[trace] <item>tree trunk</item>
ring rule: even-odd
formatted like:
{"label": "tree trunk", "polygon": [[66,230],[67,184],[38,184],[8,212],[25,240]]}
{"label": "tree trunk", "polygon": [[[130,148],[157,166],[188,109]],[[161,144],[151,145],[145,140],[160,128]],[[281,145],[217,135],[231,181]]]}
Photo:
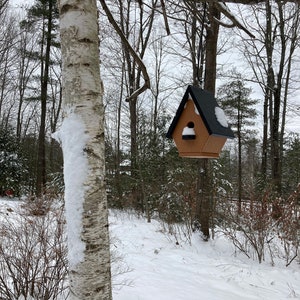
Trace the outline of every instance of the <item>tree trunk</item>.
{"label": "tree trunk", "polygon": [[[210,218],[211,214],[210,209],[211,206],[210,201],[210,188],[209,159],[199,159],[198,162],[197,190],[196,199],[196,206],[194,224],[197,229],[199,228],[202,234],[202,237],[206,242],[209,238]],[[192,76],[192,81],[194,86],[202,87],[203,71],[204,57],[203,34],[203,29],[198,32],[199,28],[198,27],[197,16],[196,16],[199,12],[193,9],[191,15],[192,20],[191,24],[184,24],[191,27],[191,35],[188,34],[189,30],[186,28],[186,34],[190,49],[192,65],[193,69]],[[204,9],[206,9],[204,6],[203,14],[205,15]],[[197,38],[200,34],[199,41]],[[200,26],[204,26],[203,22]],[[200,49],[197,50],[198,46]]]}
{"label": "tree trunk", "polygon": [[198,195],[197,193],[196,214],[196,219],[200,224],[200,230],[202,234],[203,241],[208,241],[210,237],[210,233],[209,231],[210,227],[211,211],[211,196],[210,198],[211,190],[211,183],[210,164],[209,159],[204,158],[199,160],[199,172],[197,185]]}
{"label": "tree trunk", "polygon": [[[52,100],[51,117],[50,121],[51,125],[51,131],[52,133],[56,131],[58,125],[58,121],[61,115],[62,103],[62,90],[61,81],[60,79],[57,83],[58,86],[55,87],[54,88],[52,84],[53,93]],[[55,155],[56,149],[56,142],[52,137],[51,142],[49,154],[49,169],[50,173],[57,172],[57,162],[59,162],[59,160],[56,154]],[[57,93],[55,93],[56,87],[58,90],[58,100],[57,97]]]}
{"label": "tree trunk", "polygon": [[238,99],[239,103],[238,104],[238,121],[237,126],[238,146],[238,212],[240,215],[242,208],[242,136],[241,129],[242,125],[241,106],[241,95]]}
{"label": "tree trunk", "polygon": [[68,246],[70,293],[70,299],[91,300],[101,300],[112,299],[111,290],[110,257],[109,248],[108,215],[105,181],[105,153],[104,130],[104,109],[102,99],[103,90],[100,78],[100,72],[97,7],[95,0],[83,0],[79,1],[61,0],[59,5],[61,42],[63,63],[63,96],[65,117],[60,134],[64,155],[65,194]]}
{"label": "tree trunk", "polygon": [[[45,149],[46,127],[46,120],[47,100],[47,96],[49,76],[50,54],[52,35],[52,19],[53,1],[51,0],[47,2],[49,3],[48,10],[47,22],[48,22],[46,34],[46,50],[45,55],[44,70],[42,66],[41,79],[41,115],[39,132],[38,143],[37,171],[36,188],[36,194],[39,195],[43,192],[46,184],[46,153]],[[43,49],[41,52],[41,57],[43,57]]]}
{"label": "tree trunk", "polygon": [[118,101],[117,114],[117,131],[116,152],[116,161],[115,159],[116,168],[115,183],[117,192],[118,202],[118,207],[122,207],[123,206],[122,199],[123,191],[121,181],[121,129],[121,125],[122,109],[122,105],[124,90],[125,69],[125,65],[123,62],[122,67],[122,73],[120,89],[120,93]]}
{"label": "tree trunk", "polygon": [[276,193],[281,194],[281,185],[280,164],[280,142],[279,137],[280,139],[279,130],[280,114],[280,110],[281,100],[280,93],[277,88],[274,94],[274,108],[272,129],[271,127],[272,133],[271,132],[272,139],[271,141],[272,145],[272,184]]}
{"label": "tree trunk", "polygon": [[220,13],[213,3],[210,3],[208,10],[210,25],[207,30],[206,43],[206,50],[205,73],[205,77],[204,88],[214,94],[215,93],[216,79],[217,54],[217,46],[219,30],[219,23],[214,19],[220,19]]}
{"label": "tree trunk", "polygon": [[[210,26],[207,30],[206,43],[206,51],[205,74],[204,89],[214,94],[215,93],[216,71],[217,49],[217,45],[219,29],[219,23],[214,20],[219,19],[221,15],[214,5],[210,2],[208,10]],[[210,163],[209,159],[202,159],[201,167],[202,171],[200,175],[201,199],[200,225],[204,240],[208,240],[210,236],[209,233],[211,214],[211,186],[211,180]]]}
{"label": "tree trunk", "polygon": [[261,171],[261,173],[263,182],[265,183],[267,179],[267,170],[268,150],[268,99],[269,99],[266,92],[265,95],[264,100],[263,119],[263,132],[262,151]]}

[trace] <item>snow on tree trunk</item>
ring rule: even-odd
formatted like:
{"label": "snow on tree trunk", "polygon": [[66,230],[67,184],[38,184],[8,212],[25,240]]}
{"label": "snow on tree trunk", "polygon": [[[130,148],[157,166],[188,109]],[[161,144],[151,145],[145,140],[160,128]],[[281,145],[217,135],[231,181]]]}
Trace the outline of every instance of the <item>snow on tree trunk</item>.
{"label": "snow on tree trunk", "polygon": [[105,184],[104,129],[104,110],[102,100],[103,91],[100,78],[99,61],[98,23],[96,0],[61,0],[59,4],[61,41],[63,65],[63,76],[64,120],[60,131],[57,135],[62,144],[64,156],[65,198],[67,226],[70,291],[70,299],[93,300],[102,299],[111,299],[111,282],[107,204]]}

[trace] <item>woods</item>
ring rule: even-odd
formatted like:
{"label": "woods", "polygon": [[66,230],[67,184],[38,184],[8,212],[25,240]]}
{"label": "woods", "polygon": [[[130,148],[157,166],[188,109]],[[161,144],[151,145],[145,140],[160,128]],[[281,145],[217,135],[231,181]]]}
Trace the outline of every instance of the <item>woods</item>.
{"label": "woods", "polygon": [[[108,1],[36,0],[25,8],[6,1],[0,1],[1,36],[0,42],[0,192],[3,197],[10,191],[15,195],[35,199],[64,194],[69,254],[70,298],[75,299],[111,299],[108,221],[108,209],[132,210],[150,220],[159,218],[171,227],[177,224],[186,224],[189,233],[194,230],[206,241],[213,236],[216,228],[221,228],[240,250],[248,253],[247,243],[239,244],[235,234],[238,228],[252,228],[254,221],[258,233],[265,234],[274,220],[288,239],[295,239],[287,263],[299,252],[299,221],[298,217],[300,164],[299,125],[290,121],[299,120],[299,29],[300,11],[298,2],[258,1],[235,1],[215,2],[158,0],[140,1]],[[236,138],[225,145],[218,160],[180,158],[173,142],[165,138],[168,128],[186,88],[189,84],[202,87],[213,94],[225,112]],[[295,236],[286,230],[289,218],[296,221]],[[263,259],[263,249],[254,243],[259,262]]]}

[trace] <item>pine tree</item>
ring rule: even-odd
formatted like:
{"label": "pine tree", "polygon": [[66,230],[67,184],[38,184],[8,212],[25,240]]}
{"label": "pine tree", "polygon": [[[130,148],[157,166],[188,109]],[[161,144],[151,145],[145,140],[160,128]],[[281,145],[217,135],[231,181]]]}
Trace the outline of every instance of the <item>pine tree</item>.
{"label": "pine tree", "polygon": [[290,194],[295,188],[300,181],[300,133],[290,133],[287,138],[287,142],[285,148],[283,159],[283,171],[282,169],[283,177],[283,190],[286,194]]}
{"label": "pine tree", "polygon": [[1,126],[0,129],[0,191],[0,195],[4,195],[10,189],[14,194],[18,194],[22,188],[23,181],[27,174],[27,170],[24,158],[23,158],[21,150],[18,144],[16,136],[13,133],[13,129],[9,127],[7,128]]}
{"label": "pine tree", "polygon": [[238,141],[238,204],[239,210],[241,209],[242,195],[242,147],[246,139],[246,134],[250,126],[254,125],[253,119],[255,118],[257,113],[255,108],[252,107],[257,104],[257,100],[250,99],[251,89],[246,87],[244,82],[241,77],[240,74],[236,74],[238,79],[232,81],[221,86],[218,91],[218,98],[220,101],[221,105],[229,118],[230,118],[232,127],[235,131]]}

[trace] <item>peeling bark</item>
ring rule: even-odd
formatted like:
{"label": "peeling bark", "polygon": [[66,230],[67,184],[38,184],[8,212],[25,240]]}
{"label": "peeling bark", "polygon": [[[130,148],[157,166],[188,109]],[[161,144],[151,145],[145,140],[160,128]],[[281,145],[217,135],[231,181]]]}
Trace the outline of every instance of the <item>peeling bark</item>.
{"label": "peeling bark", "polygon": [[[63,94],[65,122],[75,115],[81,122],[86,140],[83,144],[81,151],[83,158],[87,163],[86,177],[81,179],[83,183],[79,190],[82,196],[72,193],[72,177],[66,184],[66,209],[69,256],[70,299],[93,300],[112,300],[111,287],[109,241],[107,204],[105,182],[105,163],[104,122],[104,111],[102,99],[103,91],[100,76],[97,6],[95,0],[61,0],[59,5],[60,15],[60,26],[63,66]],[[83,244],[83,253],[78,253],[79,257],[74,257],[74,248],[77,244],[71,238],[69,233],[73,233],[78,238],[77,242]],[[61,142],[64,149],[64,144],[78,138],[78,132],[73,131]],[[76,175],[76,160],[67,166],[72,169]],[[77,228],[71,228],[75,218],[79,220]],[[67,211],[75,205],[74,216]],[[69,155],[64,150],[64,157],[65,161]]]}

